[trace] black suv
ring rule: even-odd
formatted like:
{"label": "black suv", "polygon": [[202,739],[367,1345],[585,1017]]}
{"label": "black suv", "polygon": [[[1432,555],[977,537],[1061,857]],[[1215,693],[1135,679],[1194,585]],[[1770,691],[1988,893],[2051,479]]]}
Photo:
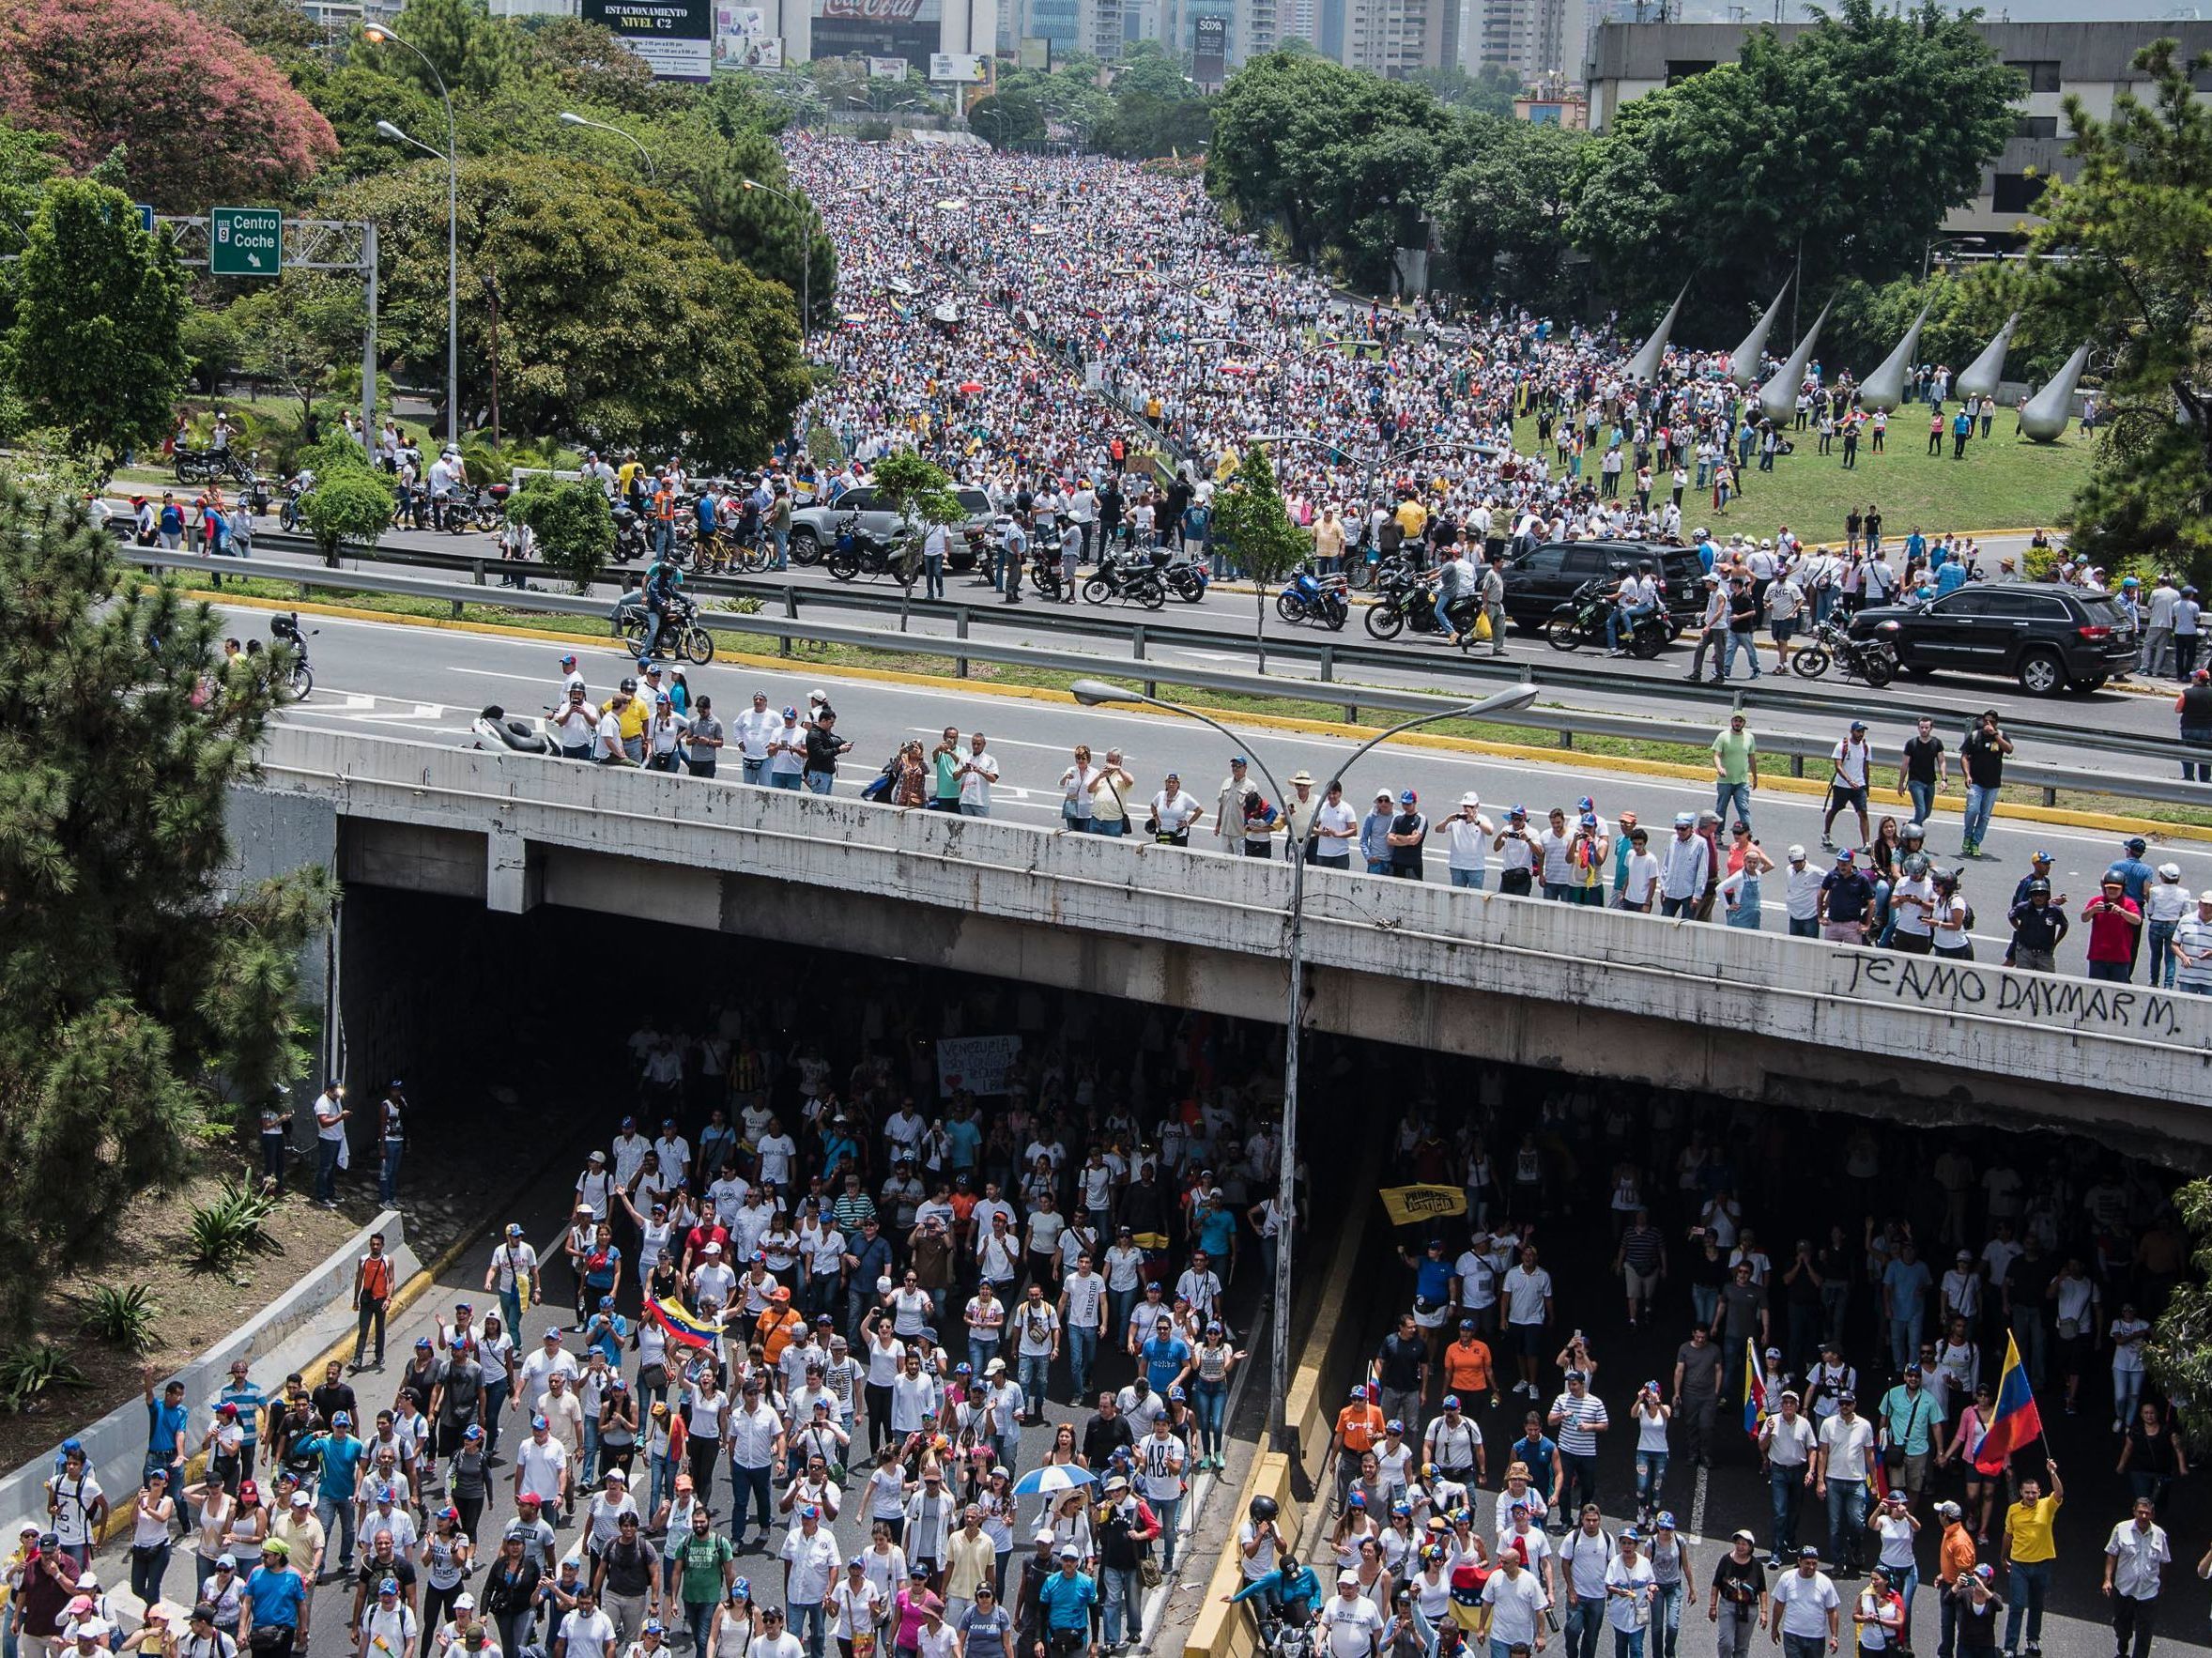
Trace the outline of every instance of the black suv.
{"label": "black suv", "polygon": [[1537,630],[1588,581],[1602,578],[1615,584],[1648,560],[1662,585],[1662,604],[1678,627],[1694,626],[1702,616],[1704,565],[1696,550],[1655,542],[1593,541],[1544,543],[1523,556],[1509,560],[1504,569],[1505,605],[1510,622],[1525,630]]}
{"label": "black suv", "polygon": [[2139,654],[2139,638],[2119,603],[2112,597],[2053,583],[1968,584],[1921,608],[1884,606],[1862,610],[1852,618],[1849,631],[1853,637],[1867,637],[1885,621],[1898,623],[1894,641],[1902,670],[1917,677],[1943,670],[2012,676],[2026,692],[2040,696],[2094,691],[2132,667]]}

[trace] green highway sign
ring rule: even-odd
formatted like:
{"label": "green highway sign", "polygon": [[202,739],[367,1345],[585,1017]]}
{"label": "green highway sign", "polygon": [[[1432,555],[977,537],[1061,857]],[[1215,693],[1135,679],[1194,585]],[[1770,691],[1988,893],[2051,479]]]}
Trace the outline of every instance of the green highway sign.
{"label": "green highway sign", "polygon": [[256,207],[215,207],[210,214],[209,271],[215,276],[278,277],[282,265],[283,220],[282,209]]}

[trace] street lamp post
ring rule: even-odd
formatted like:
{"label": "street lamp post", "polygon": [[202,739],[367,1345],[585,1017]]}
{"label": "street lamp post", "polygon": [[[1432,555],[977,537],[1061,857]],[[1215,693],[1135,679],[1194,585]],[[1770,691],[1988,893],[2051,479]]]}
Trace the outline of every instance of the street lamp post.
{"label": "street lamp post", "polygon": [[558,120],[564,125],[590,129],[612,134],[623,139],[636,148],[645,164],[650,182],[657,184],[657,169],[651,152],[634,134],[613,125],[587,118],[575,112],[562,111],[558,115]]}
{"label": "street lamp post", "polygon": [[[450,94],[435,63],[417,47],[381,24],[371,24],[363,28],[363,38],[375,42],[395,44],[413,54],[431,73],[444,106],[449,130],[449,145],[442,157],[448,163],[448,331],[447,374],[448,407],[447,440],[456,448],[458,433],[457,131]],[[378,120],[376,130],[387,138],[407,144],[438,158],[440,152],[407,134],[390,121]]]}
{"label": "street lamp post", "polygon": [[811,233],[806,222],[806,207],[803,200],[790,192],[763,184],[750,177],[742,180],[742,188],[748,192],[762,192],[782,200],[799,213],[801,220],[803,275],[803,290],[801,326],[802,343],[806,338],[810,317],[810,265]]}
{"label": "street lamp post", "polygon": [[[1269,1436],[1273,1450],[1295,1451],[1285,1410],[1290,1379],[1291,1264],[1296,1225],[1297,1125],[1299,1083],[1298,1067],[1303,990],[1303,920],[1308,836],[1288,842],[1294,871],[1289,920],[1288,983],[1284,1060],[1284,1106],[1276,1206],[1277,1243],[1271,1314]],[[1344,757],[1323,791],[1323,799],[1371,749],[1406,731],[1449,718],[1473,718],[1522,706],[1535,699],[1535,685],[1513,686],[1470,703],[1417,715],[1375,735]],[[1107,682],[1083,679],[1070,685],[1071,694],[1085,707],[1114,703],[1149,705],[1196,721],[1250,748],[1227,728],[1200,711]],[[1287,802],[1267,768],[1255,755],[1254,760],[1287,813]]]}

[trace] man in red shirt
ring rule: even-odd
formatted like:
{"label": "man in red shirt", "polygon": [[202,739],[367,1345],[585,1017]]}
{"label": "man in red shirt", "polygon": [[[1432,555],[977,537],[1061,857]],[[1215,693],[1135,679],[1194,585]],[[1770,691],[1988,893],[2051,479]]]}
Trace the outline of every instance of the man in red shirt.
{"label": "man in red shirt", "polygon": [[51,1658],[64,1650],[61,1631],[64,1613],[73,1595],[80,1572],[74,1560],[62,1551],[58,1536],[51,1531],[39,1536],[38,1552],[27,1560],[19,1595],[21,1610],[21,1648],[26,1658]]}
{"label": "man in red shirt", "polygon": [[2124,983],[2129,980],[2135,936],[2142,924],[2142,913],[2135,901],[2126,897],[2124,883],[2117,874],[2108,874],[2101,883],[2101,893],[2085,904],[2082,914],[2090,929],[2088,950],[2088,975],[2092,978]]}

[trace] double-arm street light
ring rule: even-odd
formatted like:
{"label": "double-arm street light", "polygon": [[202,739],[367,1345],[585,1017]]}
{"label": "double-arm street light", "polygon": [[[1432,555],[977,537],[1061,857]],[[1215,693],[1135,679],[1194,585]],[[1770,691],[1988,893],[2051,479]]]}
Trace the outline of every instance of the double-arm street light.
{"label": "double-arm street light", "polygon": [[801,324],[802,343],[806,338],[810,317],[810,266],[811,230],[807,223],[808,206],[802,198],[790,192],[747,177],[742,180],[742,188],[748,192],[760,192],[777,198],[792,207],[799,216],[802,240],[803,287]]}
{"label": "double-arm street light", "polygon": [[448,147],[442,152],[413,137],[388,120],[377,120],[376,130],[386,138],[409,145],[448,162],[448,253],[447,440],[457,447],[458,423],[457,141],[457,131],[450,94],[435,63],[420,49],[380,23],[364,26],[363,37],[373,42],[396,45],[414,54],[431,73],[444,106],[448,128]]}
{"label": "double-arm street light", "polygon": [[634,134],[610,124],[588,118],[575,112],[563,111],[559,114],[558,120],[564,125],[590,129],[621,137],[636,148],[644,162],[650,182],[657,184],[657,169],[651,152]]}
{"label": "double-arm street light", "polygon": [[[1284,1105],[1276,1205],[1276,1253],[1272,1292],[1269,1428],[1272,1448],[1289,1452],[1293,1449],[1285,1405],[1290,1382],[1291,1266],[1296,1222],[1296,1185],[1300,1034],[1303,992],[1303,913],[1308,852],[1313,826],[1310,818],[1304,837],[1292,832],[1288,846],[1295,872],[1288,924],[1288,989],[1284,1060]],[[1535,698],[1536,686],[1512,686],[1475,701],[1418,715],[1369,738],[1342,760],[1321,794],[1323,799],[1371,749],[1406,731],[1445,719],[1475,718],[1523,706]],[[1110,704],[1148,705],[1211,727],[1241,748],[1250,746],[1220,722],[1197,710],[1108,682],[1085,679],[1073,683],[1070,693],[1086,708]],[[1262,760],[1254,759],[1287,817],[1288,800]]]}

